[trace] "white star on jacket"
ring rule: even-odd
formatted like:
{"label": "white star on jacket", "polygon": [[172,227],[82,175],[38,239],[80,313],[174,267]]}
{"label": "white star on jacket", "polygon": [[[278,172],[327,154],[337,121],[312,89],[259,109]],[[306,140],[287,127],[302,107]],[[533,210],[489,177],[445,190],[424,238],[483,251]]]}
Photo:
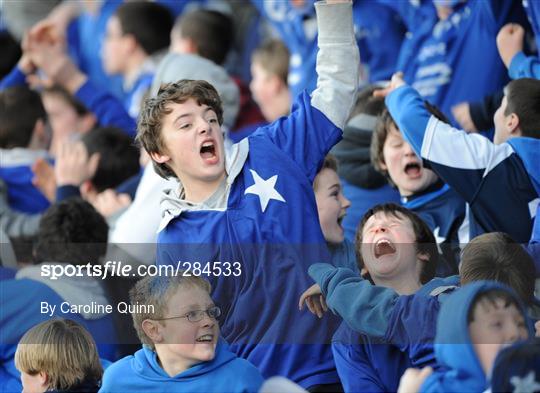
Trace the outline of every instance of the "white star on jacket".
{"label": "white star on jacket", "polygon": [[259,196],[261,207],[262,212],[264,213],[267,207],[270,200],[275,200],[283,202],[286,202],[284,198],[279,193],[275,188],[275,185],[277,181],[278,175],[275,175],[265,180],[260,177],[256,171],[249,169],[252,175],[255,183],[249,187],[245,190],[244,194],[254,194]]}
{"label": "white star on jacket", "polygon": [[513,392],[520,393],[532,393],[536,392],[540,390],[540,385],[535,379],[535,375],[534,371],[530,371],[525,377],[521,378],[517,376],[511,377],[510,382],[514,387]]}

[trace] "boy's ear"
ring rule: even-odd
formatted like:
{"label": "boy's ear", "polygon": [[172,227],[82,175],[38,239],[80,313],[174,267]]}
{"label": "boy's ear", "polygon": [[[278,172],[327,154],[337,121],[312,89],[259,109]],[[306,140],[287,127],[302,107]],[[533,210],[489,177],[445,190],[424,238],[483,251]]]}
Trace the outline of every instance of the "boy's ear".
{"label": "boy's ear", "polygon": [[426,252],[420,252],[418,253],[417,254],[417,258],[421,261],[425,263],[428,263],[430,258],[430,254]]}
{"label": "boy's ear", "polygon": [[520,128],[520,121],[518,116],[516,113],[512,113],[506,117],[506,125],[509,132],[511,134],[521,133]]}
{"label": "boy's ear", "polygon": [[42,387],[47,389],[49,384],[49,380],[48,376],[44,371],[40,371],[37,375],[39,379],[39,382]]}
{"label": "boy's ear", "polygon": [[383,161],[382,159],[378,161],[379,165],[382,170],[387,171],[387,167],[384,161],[384,159]]}
{"label": "boy's ear", "polygon": [[156,162],[161,164],[169,162],[171,159],[169,155],[163,154],[156,152],[151,152],[150,155],[152,159]]}
{"label": "boy's ear", "polygon": [[142,323],[142,328],[144,332],[151,341],[155,343],[161,343],[163,340],[163,336],[161,332],[161,326],[158,321],[154,321],[146,319]]}

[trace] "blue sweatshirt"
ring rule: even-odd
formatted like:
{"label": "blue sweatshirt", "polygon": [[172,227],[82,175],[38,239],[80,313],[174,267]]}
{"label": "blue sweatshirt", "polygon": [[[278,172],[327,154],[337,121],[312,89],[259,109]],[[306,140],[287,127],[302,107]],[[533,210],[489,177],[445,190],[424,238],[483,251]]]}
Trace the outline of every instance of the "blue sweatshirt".
{"label": "blue sweatshirt", "polygon": [[[468,316],[477,296],[493,289],[500,289],[512,293],[518,304],[521,304],[514,292],[499,283],[487,281],[479,281],[465,286],[448,297],[442,306],[437,321],[437,333],[434,346],[436,359],[440,368],[428,377],[424,382],[419,391],[424,392],[482,392],[488,389],[488,379],[483,370],[472,344],[469,331]],[[519,306],[523,316],[528,322],[527,314],[523,306]],[[529,322],[529,334],[532,338],[532,326]]]}
{"label": "blue sweatshirt", "polygon": [[518,52],[512,59],[509,68],[509,75],[512,79],[527,78],[531,78],[540,79],[540,59],[536,57],[532,56],[527,57],[523,52]]}
{"label": "blue sweatshirt", "polygon": [[387,96],[386,103],[392,116],[405,138],[411,145],[416,154],[423,159],[438,176],[458,193],[470,205],[470,239],[485,232],[499,231],[506,232],[519,242],[527,243],[530,238],[540,191],[540,140],[526,137],[511,138],[505,143],[496,145],[478,134],[471,134],[455,129],[431,116],[425,108],[421,96],[410,86],[402,86]]}
{"label": "blue sweatshirt", "polygon": [[225,392],[238,393],[257,392],[262,384],[263,379],[260,373],[252,364],[245,360],[237,358],[227,347],[225,343],[219,343],[216,348],[215,358],[211,361],[199,363],[173,377],[169,376],[158,363],[157,353],[145,346],[133,355],[128,356],[114,363],[105,370],[100,393],[138,392],[142,393],[193,392],[208,393],[212,392],[221,393]]}

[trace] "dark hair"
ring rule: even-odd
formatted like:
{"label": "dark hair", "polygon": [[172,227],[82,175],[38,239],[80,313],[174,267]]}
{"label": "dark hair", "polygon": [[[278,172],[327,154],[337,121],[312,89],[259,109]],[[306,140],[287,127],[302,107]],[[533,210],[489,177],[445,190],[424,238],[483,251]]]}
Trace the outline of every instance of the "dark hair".
{"label": "dark hair", "polygon": [[36,123],[40,119],[45,121],[46,113],[40,95],[36,92],[26,87],[20,86],[16,86],[0,91],[0,148],[6,148],[27,147],[31,141]]}
{"label": "dark hair", "polygon": [[[524,378],[528,376],[532,373],[534,382],[540,385],[540,338],[536,337],[522,342],[517,343],[501,350],[495,359],[491,381],[491,390],[493,393],[514,391],[514,386],[511,382],[511,379],[516,377],[520,378]],[[540,392],[540,388],[538,386],[533,392]]]}
{"label": "dark hair", "polygon": [[100,158],[96,172],[91,181],[97,192],[101,192],[109,188],[114,188],[140,171],[140,166],[139,159],[140,153],[133,143],[130,137],[121,130],[113,127],[105,127],[95,129],[83,135],[81,139],[87,150],[89,156],[95,153],[100,153]]}
{"label": "dark hair", "polygon": [[[381,168],[380,164],[385,162],[384,161],[383,151],[385,142],[390,132],[390,127],[393,126],[399,131],[398,127],[387,108],[384,108],[378,120],[372,136],[370,151],[371,164],[374,166],[376,170],[386,176],[390,183],[392,184],[387,171]],[[428,102],[424,100],[424,104],[426,108],[431,114],[444,123],[449,123],[449,121],[443,113],[439,109]]]}
{"label": "dark hair", "polygon": [[199,9],[181,15],[175,24],[173,31],[178,33],[182,39],[191,39],[195,45],[198,55],[210,60],[219,65],[223,64],[234,42],[234,27],[232,19],[228,16],[215,10]]}
{"label": "dark hair", "polygon": [[132,35],[147,55],[151,55],[160,50],[168,48],[170,41],[170,33],[174,22],[173,17],[168,8],[157,3],[145,2],[128,2],[123,4],[116,10],[115,15],[119,21],[123,35]]}
{"label": "dark hair", "polygon": [[11,34],[6,30],[0,32],[0,48],[2,48],[2,55],[0,58],[0,80],[10,73],[10,72],[17,63],[20,58],[22,54],[21,48],[19,44]]}
{"label": "dark hair", "polygon": [[37,263],[48,262],[70,263],[74,265],[95,264],[99,263],[99,259],[105,255],[107,247],[108,231],[108,226],[104,218],[87,202],[79,198],[71,198],[52,205],[44,214],[40,222],[36,243],[34,249],[34,258]]}
{"label": "dark hair", "polygon": [[399,218],[403,217],[407,219],[411,222],[415,236],[416,244],[416,249],[418,254],[427,254],[429,257],[422,267],[420,275],[420,282],[423,284],[431,280],[435,275],[437,265],[437,261],[439,257],[438,250],[435,238],[431,230],[425,222],[417,215],[408,209],[393,203],[386,203],[374,206],[365,213],[360,222],[357,228],[355,239],[357,259],[360,271],[364,267],[364,263],[361,252],[361,247],[363,240],[363,229],[369,218],[379,212]]}
{"label": "dark hair", "polygon": [[476,308],[480,303],[487,302],[495,307],[498,301],[503,301],[503,307],[505,308],[509,307],[513,305],[521,311],[524,310],[518,298],[511,291],[502,289],[492,289],[485,292],[479,293],[474,299],[468,311],[467,318],[467,323],[469,324],[474,321],[474,313]]}
{"label": "dark hair", "polygon": [[[181,104],[192,98],[196,101],[198,105],[207,105],[216,113],[219,124],[223,125],[223,114],[222,103],[218,93],[214,87],[208,82],[201,80],[192,80],[185,79],[172,83],[168,83],[161,86],[156,97],[147,99],[144,104],[139,115],[136,140],[149,154],[154,153],[162,153],[167,152],[161,136],[164,117],[172,112],[171,104]],[[157,173],[164,178],[173,177],[177,176],[167,164],[153,161],[154,167]]]}
{"label": "dark hair", "polygon": [[507,116],[514,113],[519,117],[519,127],[523,136],[540,139],[540,80],[529,78],[523,78],[511,81],[504,90],[505,95],[507,99],[507,106],[504,114]]}
{"label": "dark hair", "polygon": [[[335,157],[331,154],[327,154],[320,169],[317,174],[318,175],[322,170],[327,169],[333,170],[333,171],[337,173],[338,167],[338,163]],[[318,186],[318,176],[316,176],[313,183],[313,189],[316,190]]]}
{"label": "dark hair", "polygon": [[290,57],[289,51],[282,41],[277,39],[272,39],[264,43],[253,52],[252,59],[252,63],[257,63],[267,72],[280,78],[282,82],[286,85],[288,84],[289,63]]}
{"label": "dark hair", "polygon": [[70,93],[63,87],[59,85],[52,85],[54,86],[47,87],[42,91],[42,95],[47,94],[56,95],[60,97],[64,101],[67,103],[74,109],[78,116],[83,116],[90,113],[84,104],[73,95]]}
{"label": "dark hair", "polygon": [[469,242],[464,248],[461,255],[460,276],[462,285],[475,281],[484,280],[492,280],[505,284],[514,290],[523,301],[529,304],[533,301],[535,285],[535,269],[533,260],[523,247],[517,243],[507,234],[499,232],[481,234]]}
{"label": "dark hair", "polygon": [[382,90],[382,86],[372,85],[368,85],[359,91],[355,104],[351,112],[349,119],[351,119],[356,116],[360,114],[365,114],[373,116],[380,116],[385,108],[384,98],[380,97],[374,97],[373,93],[378,90]]}

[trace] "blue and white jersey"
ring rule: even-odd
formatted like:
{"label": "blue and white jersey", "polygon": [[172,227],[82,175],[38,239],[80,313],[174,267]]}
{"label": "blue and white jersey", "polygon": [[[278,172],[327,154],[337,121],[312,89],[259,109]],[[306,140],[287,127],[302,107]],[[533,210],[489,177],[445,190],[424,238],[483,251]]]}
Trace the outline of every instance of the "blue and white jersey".
{"label": "blue and white jersey", "polygon": [[[353,33],[351,4],[318,4],[317,8],[319,23],[318,87],[311,97],[305,92],[295,101],[290,115],[262,128],[232,147],[225,159],[227,176],[224,182],[224,203],[211,207],[188,207],[189,203],[178,198],[180,192],[169,192],[162,202],[164,218],[158,240],[158,264],[175,266],[181,261],[181,267],[192,266],[194,261],[202,263],[201,272],[213,284],[212,297],[224,309],[221,324],[222,334],[237,355],[250,361],[260,369],[264,377],[284,375],[304,387],[339,382],[330,347],[332,334],[338,325],[338,318],[331,314],[320,320],[311,314],[298,312],[297,303],[301,293],[313,283],[307,272],[310,265],[320,260],[331,261],[319,223],[312,183],[328,151],[339,140],[356,92],[359,59]],[[204,267],[208,261],[210,266],[205,272]]]}
{"label": "blue and white jersey", "polygon": [[239,144],[249,145],[249,152],[243,167],[232,184],[226,209],[221,211],[203,210],[182,212],[181,216],[169,222],[158,238],[158,264],[176,265],[178,261],[221,262],[223,268],[229,267],[223,263],[230,261],[232,270],[230,277],[208,277],[213,289],[212,297],[223,309],[222,334],[239,356],[249,360],[258,367],[266,378],[276,374],[286,376],[305,387],[338,382],[329,344],[332,334],[338,325],[337,317],[329,315],[320,320],[308,313],[300,313],[295,304],[304,290],[313,284],[306,271],[312,263],[331,260],[320,228],[312,186],[312,182],[327,151],[340,139],[341,131],[320,112],[312,107],[310,97],[305,93],[296,103],[292,115],[257,131]]}
{"label": "blue and white jersey", "polygon": [[[288,82],[293,98],[306,89],[309,93],[315,89],[317,80],[315,68],[317,53],[317,27],[312,0],[307,1],[305,6],[300,9],[293,6],[290,1],[251,0],[264,17],[268,19],[290,51],[290,61]],[[389,79],[394,71],[405,30],[396,12],[385,5],[371,0],[356,0],[353,6],[353,14],[356,40],[360,50],[362,63],[367,75],[364,76],[372,82]]]}
{"label": "blue and white jersey", "polygon": [[[433,5],[423,2],[424,6],[415,6],[405,2],[399,2],[402,6],[401,14],[404,20],[415,20],[417,24],[407,23],[410,32],[402,47],[397,69],[403,71],[405,80],[418,90],[425,99],[437,106],[451,119],[451,106],[461,102],[474,102],[482,100],[485,96],[501,89],[507,81],[506,70],[499,56],[495,39],[499,30],[507,20],[515,4],[510,1],[482,0],[470,0],[456,5],[452,14],[445,20],[439,20]],[[424,17],[418,24],[418,16]]]}
{"label": "blue and white jersey", "polygon": [[500,231],[508,233],[518,242],[528,242],[531,236],[533,222],[540,199],[540,140],[531,138],[513,138],[505,143],[496,145],[479,134],[468,134],[439,121],[426,110],[419,94],[409,86],[404,86],[397,89],[386,98],[386,103],[392,116],[406,139],[412,146],[416,154],[468,203],[470,208],[470,234],[471,238],[485,232]]}

